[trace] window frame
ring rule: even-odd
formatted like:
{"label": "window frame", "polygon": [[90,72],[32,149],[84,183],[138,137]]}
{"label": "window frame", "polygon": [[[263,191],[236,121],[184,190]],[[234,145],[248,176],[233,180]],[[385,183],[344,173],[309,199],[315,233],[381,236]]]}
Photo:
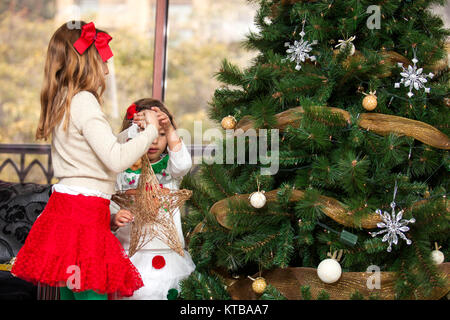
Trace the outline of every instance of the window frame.
{"label": "window frame", "polygon": [[156,0],[155,33],[153,63],[153,84],[152,95],[154,99],[158,99],[164,101],[165,94],[166,80],[167,58],[168,18],[169,0]]}

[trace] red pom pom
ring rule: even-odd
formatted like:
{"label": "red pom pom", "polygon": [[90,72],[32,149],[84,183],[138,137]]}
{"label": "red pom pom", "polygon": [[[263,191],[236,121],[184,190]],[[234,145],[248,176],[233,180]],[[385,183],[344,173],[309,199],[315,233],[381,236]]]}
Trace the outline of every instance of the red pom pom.
{"label": "red pom pom", "polygon": [[152,260],[152,266],[156,269],[160,269],[164,267],[165,265],[165,260],[163,256],[159,255],[156,255]]}
{"label": "red pom pom", "polygon": [[132,120],[135,113],[137,113],[136,106],[134,103],[128,107],[127,112],[127,119]]}

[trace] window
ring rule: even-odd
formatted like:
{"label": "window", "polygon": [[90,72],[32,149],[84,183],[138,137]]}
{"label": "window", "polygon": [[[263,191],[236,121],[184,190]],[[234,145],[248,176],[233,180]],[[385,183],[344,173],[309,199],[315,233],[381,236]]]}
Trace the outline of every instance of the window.
{"label": "window", "polygon": [[167,73],[165,95],[165,103],[174,116],[178,126],[189,131],[193,137],[194,120],[201,121],[202,131],[217,125],[207,118],[208,101],[210,101],[215,91],[221,84],[214,79],[214,75],[220,68],[221,61],[225,58],[245,69],[256,54],[240,47],[240,42],[245,39],[245,35],[251,30],[256,31],[253,21],[257,7],[254,3],[238,0],[171,0],[169,7],[168,30]]}

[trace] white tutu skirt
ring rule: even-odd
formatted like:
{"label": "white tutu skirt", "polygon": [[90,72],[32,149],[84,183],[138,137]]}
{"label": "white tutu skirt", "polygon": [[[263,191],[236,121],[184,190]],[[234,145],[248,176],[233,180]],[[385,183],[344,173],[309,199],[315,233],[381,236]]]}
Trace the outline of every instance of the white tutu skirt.
{"label": "white tutu skirt", "polygon": [[[167,294],[170,289],[175,289],[180,293],[180,281],[186,278],[195,270],[195,266],[189,253],[184,249],[184,257],[171,250],[150,250],[142,249],[133,255],[130,259],[133,264],[138,270],[144,283],[143,287],[134,292],[133,296],[121,298],[124,300],[167,300]],[[163,256],[165,263],[164,267],[157,269],[152,266],[152,261],[155,256]]]}

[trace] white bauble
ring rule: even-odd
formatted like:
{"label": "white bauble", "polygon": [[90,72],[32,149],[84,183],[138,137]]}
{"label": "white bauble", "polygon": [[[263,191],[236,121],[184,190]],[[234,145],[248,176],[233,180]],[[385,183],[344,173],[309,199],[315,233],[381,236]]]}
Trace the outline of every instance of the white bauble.
{"label": "white bauble", "polygon": [[340,264],[334,259],[325,259],[318,265],[317,270],[317,274],[321,281],[328,284],[333,283],[339,280],[340,276],[341,278],[342,270]]}
{"label": "white bauble", "polygon": [[250,202],[252,206],[256,208],[260,208],[264,206],[266,202],[266,198],[264,194],[264,190],[263,192],[255,192],[251,194],[250,198]]}
{"label": "white bauble", "polygon": [[437,250],[433,250],[431,253],[431,257],[434,263],[436,264],[440,264],[444,262],[444,255],[441,251]]}
{"label": "white bauble", "polygon": [[340,47],[340,51],[343,52],[345,51],[347,46],[350,46],[350,51],[349,55],[351,56],[354,55],[355,51],[355,47],[353,43],[351,42],[347,42],[343,43]]}

